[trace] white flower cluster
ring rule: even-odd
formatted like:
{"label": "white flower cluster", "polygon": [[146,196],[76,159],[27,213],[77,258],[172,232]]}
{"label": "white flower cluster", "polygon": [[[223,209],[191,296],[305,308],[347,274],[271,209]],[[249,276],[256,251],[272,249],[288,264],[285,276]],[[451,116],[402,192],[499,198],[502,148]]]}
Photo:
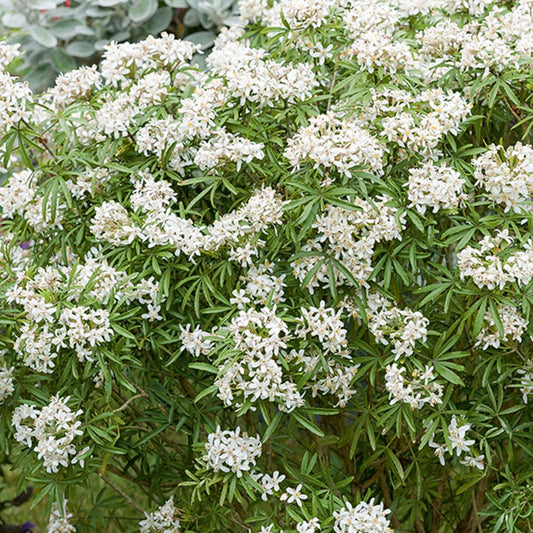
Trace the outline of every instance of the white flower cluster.
{"label": "white flower cluster", "polygon": [[283,14],[289,26],[294,29],[301,29],[311,27],[316,29],[322,25],[327,18],[332,7],[337,4],[337,0],[281,0],[279,3],[279,9]]}
{"label": "white flower cluster", "polygon": [[252,467],[256,465],[256,458],[260,456],[262,451],[262,446],[259,436],[255,437],[249,437],[245,431],[241,434],[239,426],[235,431],[227,430],[222,430],[217,426],[216,432],[208,434],[208,440],[205,446],[206,453],[202,459],[207,462],[207,467],[217,472],[234,472],[238,477],[242,477],[244,472],[249,472]]}
{"label": "white flower cluster", "polygon": [[491,200],[504,205],[506,212],[512,209],[529,213],[533,211],[533,147],[518,143],[506,149],[502,146],[490,145],[487,151],[474,160],[476,185],[484,187],[487,191]]}
{"label": "white flower cluster", "polygon": [[385,509],[382,503],[378,504],[374,504],[374,497],[368,502],[362,502],[354,507],[347,501],[346,506],[333,513],[335,521],[333,531],[336,533],[392,533],[390,526],[390,522],[386,517],[390,510]]}
{"label": "white flower cluster", "polygon": [[[32,277],[22,273],[17,282],[6,291],[6,302],[21,305],[26,315],[14,342],[14,350],[22,358],[23,364],[38,372],[53,373],[56,361],[61,349],[72,348],[80,361],[92,361],[94,348],[110,341],[114,333],[111,327],[109,311],[81,304],[85,298],[94,298],[103,306],[109,305],[111,297],[128,305],[135,301],[147,307],[147,312],[141,317],[150,320],[159,320],[160,303],[165,299],[159,297],[159,285],[152,279],[142,279],[135,283],[128,278],[126,272],[119,271],[110,266],[97,250],[92,250],[86,257],[84,263],[72,266],[38,268]],[[65,300],[56,298],[61,293]]]}
{"label": "white flower cluster", "polygon": [[146,518],[139,523],[140,529],[140,533],[178,533],[180,530],[180,522],[178,518],[176,518],[177,511],[172,497],[155,511],[151,513],[145,513]]}
{"label": "white flower cluster", "polygon": [[346,337],[347,333],[341,318],[341,311],[336,311],[331,308],[327,308],[324,301],[321,301],[319,307],[301,308],[301,312],[302,316],[301,321],[296,330],[297,335],[304,338],[308,335],[318,338],[324,350],[331,353],[338,354],[346,354],[345,350],[347,346],[348,342]]}
{"label": "white flower cluster", "polygon": [[108,201],[95,208],[95,215],[91,222],[91,230],[97,239],[109,242],[117,246],[130,244],[137,236],[147,243],[149,247],[170,245],[175,251],[176,255],[183,253],[191,258],[203,251],[215,251],[228,245],[230,259],[237,261],[244,265],[252,264],[252,256],[259,254],[257,249],[265,243],[255,236],[282,222],[282,210],[284,203],[277,192],[272,187],[266,187],[252,194],[248,202],[237,209],[220,217],[208,226],[200,225],[196,226],[191,219],[183,218],[174,213],[172,206],[177,197],[170,183],[165,180],[157,180],[150,174],[146,172],[132,178],[134,190],[130,198],[131,206],[136,212],[137,224],[133,222],[127,209],[117,201]]}
{"label": "white flower cluster", "polygon": [[81,101],[86,99],[90,96],[92,91],[100,88],[101,84],[101,76],[95,65],[91,66],[83,66],[75,70],[61,74],[56,78],[54,87],[47,91],[57,109],[61,109],[76,101]]}
{"label": "white flower cluster", "polygon": [[[440,464],[445,465],[445,453],[448,451],[452,456],[454,451],[459,458],[463,452],[469,454],[471,446],[475,444],[475,440],[466,438],[466,434],[472,426],[471,424],[463,421],[459,422],[454,414],[448,427],[448,431],[450,444],[450,449],[445,445],[440,445],[434,441],[434,437],[432,434],[429,442],[429,446],[435,449],[434,453],[439,459]],[[466,466],[475,467],[481,470],[484,468],[484,455],[473,456],[467,454],[461,462]]]}
{"label": "white flower cluster", "polygon": [[211,333],[203,331],[198,325],[194,330],[191,330],[191,325],[187,324],[185,327],[181,325],[179,326],[180,330],[180,340],[182,345],[182,349],[187,351],[196,357],[203,355],[207,356],[214,346],[214,342],[207,337],[216,336],[216,331],[212,331]]}
{"label": "white flower cluster", "polygon": [[15,59],[20,56],[20,44],[5,44],[4,42],[0,42],[0,71],[5,71],[6,67]]}
{"label": "white flower cluster", "polygon": [[184,168],[194,163],[194,159],[197,149],[192,142],[198,137],[204,139],[214,134],[217,129],[215,125],[216,110],[229,99],[222,80],[217,78],[204,81],[200,73],[196,73],[196,80],[190,80],[191,84],[195,85],[193,94],[189,97],[181,100],[181,104],[178,110],[179,119],[174,119],[171,115],[164,119],[152,118],[143,126],[136,131],[135,136],[137,150],[145,155],[152,153],[156,154],[159,158],[172,147],[168,162],[169,167],[183,174]]}
{"label": "white flower cluster", "polygon": [[7,65],[18,55],[17,46],[0,44],[0,130],[5,134],[21,120],[30,120],[30,114],[27,107],[32,97],[32,93],[27,82],[20,82],[4,70]]}
{"label": "white flower cluster", "polygon": [[275,305],[285,301],[284,292],[286,274],[278,276],[274,275],[274,264],[267,262],[259,265],[250,266],[246,274],[240,277],[240,281],[244,282],[244,288],[232,291],[233,296],[230,300],[230,303],[236,305],[240,310],[251,304],[265,306],[269,300]]}
{"label": "white flower cluster", "polygon": [[57,473],[60,466],[67,467],[71,464],[79,463],[83,467],[84,459],[79,457],[89,450],[86,448],[78,452],[73,441],[84,433],[80,428],[82,424],[77,418],[84,413],[80,410],[73,412],[67,405],[70,397],[61,398],[55,396],[50,399],[50,403],[39,410],[32,405],[22,404],[13,411],[12,424],[15,430],[15,440],[33,449],[37,454],[39,459],[43,461],[43,465],[48,473]]}
{"label": "white flower cluster", "polygon": [[286,476],[278,471],[274,471],[271,475],[267,473],[263,474],[252,472],[250,474],[254,480],[259,483],[263,491],[261,497],[263,501],[267,501],[269,496],[273,495],[281,491],[280,485],[286,477]]}
{"label": "white flower cluster", "polygon": [[460,173],[443,163],[439,166],[435,165],[433,161],[428,161],[419,168],[409,169],[408,190],[408,197],[410,201],[410,207],[415,207],[421,214],[425,213],[427,207],[432,208],[434,214],[441,209],[450,209],[458,206],[465,180],[461,178]]}
{"label": "white flower cluster", "polygon": [[[430,79],[446,73],[451,68],[458,68],[464,71],[476,70],[482,72],[482,76],[486,76],[490,71],[500,71],[508,66],[517,67],[524,55],[530,56],[533,50],[533,16],[529,0],[521,0],[515,3],[510,10],[488,0],[459,1],[442,2],[440,7],[444,8],[447,12],[460,10],[466,7],[471,14],[475,14],[479,17],[475,22],[461,26],[453,22],[435,16],[433,25],[426,28],[419,38],[423,45],[420,51],[420,59]],[[487,6],[492,8],[486,13]]]}
{"label": "white flower cluster", "polygon": [[442,403],[443,386],[435,381],[435,377],[433,373],[433,367],[426,366],[424,372],[417,370],[413,371],[411,376],[408,378],[404,375],[407,370],[405,367],[398,367],[396,363],[386,366],[385,385],[389,395],[391,405],[400,402],[409,404],[412,409],[421,409],[424,404],[428,403],[433,406]]}
{"label": "white flower cluster", "polygon": [[67,511],[67,500],[64,498],[60,509],[56,502],[52,503],[52,508],[51,513],[47,527],[47,533],[74,533],[77,529],[69,522],[73,518],[73,514]]}
{"label": "white flower cluster", "polygon": [[14,379],[13,377],[14,367],[8,367],[4,363],[0,368],[0,406],[14,391]]}
{"label": "white flower cluster", "polygon": [[405,226],[405,213],[398,214],[398,209],[387,205],[391,198],[384,196],[377,198],[372,204],[360,198],[354,200],[354,210],[333,206],[327,206],[325,213],[318,216],[312,226],[319,231],[317,237],[302,247],[302,252],[312,252],[309,256],[299,258],[291,263],[294,276],[302,283],[311,271],[315,272],[306,285],[312,295],[315,287],[328,286],[330,273],[328,261],[323,260],[329,254],[344,267],[344,272],[333,264],[333,271],[335,275],[335,282],[339,286],[350,282],[345,274],[346,270],[362,285],[366,285],[366,281],[372,272],[372,257],[375,245],[380,241],[401,240],[401,231]]}
{"label": "white flower cluster", "polygon": [[499,348],[501,343],[512,341],[521,342],[523,334],[528,326],[527,322],[516,308],[506,305],[498,305],[497,310],[503,329],[503,335],[500,335],[494,318],[491,312],[487,311],[484,317],[484,325],[477,337],[476,342],[476,346],[481,346],[484,351],[489,347]]}
{"label": "white flower cluster", "polygon": [[315,517],[308,521],[303,521],[296,524],[296,529],[297,533],[316,533],[316,531],[321,529],[321,527],[318,518]]}
{"label": "white flower cluster", "polygon": [[359,365],[344,365],[328,359],[327,366],[328,364],[327,374],[324,378],[317,380],[312,386],[312,394],[315,398],[319,393],[326,394],[331,394],[337,397],[338,400],[334,407],[345,407],[350,399],[356,392],[352,387],[353,381],[359,369]]}
{"label": "white flower cluster", "polygon": [[[218,377],[215,383],[219,390],[218,397],[227,405],[241,406],[244,400],[249,400],[253,403],[259,400],[266,400],[278,403],[280,409],[286,412],[290,412],[304,403],[303,397],[293,382],[284,379],[283,370],[279,357],[287,347],[286,341],[290,338],[288,325],[276,315],[276,306],[271,309],[267,308],[242,310],[233,318],[228,326],[229,334],[236,349],[241,351],[242,355],[237,359],[220,366]],[[223,332],[218,330],[219,335]]]}
{"label": "white flower cluster", "polygon": [[140,72],[162,69],[171,71],[179,69],[187,64],[200,47],[188,41],[183,41],[175,38],[173,34],[163,33],[159,39],[152,36],[138,43],[112,43],[106,46],[101,65],[101,72],[107,83],[117,86],[126,84],[129,79],[137,79]]}
{"label": "white flower cluster", "polygon": [[[509,283],[517,283],[521,286],[527,285],[533,278],[533,241],[528,241],[523,250],[512,253],[505,258],[497,254],[507,245],[511,244],[513,240],[507,231],[498,231],[494,237],[485,236],[479,243],[480,247],[476,248],[469,246],[457,253],[457,263],[462,281],[467,277],[471,277],[475,284],[481,288],[486,287],[490,290],[494,290],[497,286],[501,291]],[[502,245],[504,241],[506,245]]]}
{"label": "white flower cluster", "polygon": [[[389,142],[395,143],[399,146],[408,148],[410,152],[416,153],[431,154],[441,139],[448,133],[457,134],[461,123],[467,118],[471,111],[471,105],[461,94],[450,91],[446,92],[440,89],[430,89],[413,96],[403,92],[386,89],[373,94],[374,106],[365,112],[370,117],[375,116],[381,118],[382,135],[386,137]],[[379,117],[383,112],[387,112],[387,116]],[[391,107],[391,97],[394,103]]]}
{"label": "white flower cluster", "polygon": [[127,136],[132,125],[133,120],[140,110],[135,103],[133,97],[126,93],[120,93],[112,100],[107,99],[103,100],[101,107],[95,112],[95,123],[96,131],[102,135],[112,137],[116,139]]}
{"label": "white flower cluster", "polygon": [[81,306],[73,306],[75,307],[63,309],[59,318],[58,322],[66,327],[66,336],[68,339],[70,347],[76,350],[76,353],[80,361],[86,360],[92,363],[91,348],[110,341],[114,333],[110,326],[109,313],[106,309],[94,309]]}
{"label": "white flower cluster", "polygon": [[395,28],[400,18],[400,13],[395,5],[378,0],[371,0],[367,3],[351,0],[341,0],[339,3],[346,8],[342,15],[347,31],[352,38],[356,39],[370,31],[379,31],[385,34],[391,34]]}
{"label": "white flower cluster", "polygon": [[140,233],[139,229],[130,219],[127,211],[118,201],[108,201],[103,203],[95,208],[95,215],[91,221],[90,229],[96,239],[109,242],[117,246],[130,244]]}
{"label": "white flower cluster", "polygon": [[315,168],[321,166],[327,168],[334,167],[342,174],[351,176],[351,170],[358,169],[370,170],[380,173],[383,167],[384,145],[366,129],[361,127],[357,119],[330,112],[329,113],[310,118],[308,125],[300,129],[293,137],[288,139],[288,143],[284,154],[296,171],[304,160],[312,160],[315,164]]}
{"label": "white flower cluster", "polygon": [[263,106],[272,106],[281,99],[286,103],[291,103],[311,97],[312,89],[318,85],[311,64],[299,63],[294,66],[271,60],[264,60],[265,50],[251,48],[247,41],[221,40],[208,57],[207,62],[212,71],[224,78],[227,93],[232,97],[239,99],[241,105],[248,101]]}
{"label": "white flower cluster", "polygon": [[32,178],[32,172],[26,169],[12,174],[8,183],[0,188],[0,206],[2,209],[2,216],[6,218],[11,218],[15,215],[23,216],[28,205],[33,200],[36,193],[36,188]]}
{"label": "white flower cluster", "polygon": [[84,171],[76,175],[77,176],[66,181],[66,183],[73,197],[78,199],[82,199],[87,196],[92,197],[97,192],[102,192],[106,183],[110,180],[112,176],[108,169],[102,167],[93,169],[86,167]]}
{"label": "white flower cluster", "polygon": [[230,133],[223,128],[219,128],[212,133],[214,133],[213,137],[201,144],[194,158],[194,162],[201,170],[208,170],[216,172],[219,167],[223,165],[225,161],[230,161],[236,164],[237,171],[240,170],[243,161],[248,163],[255,159],[263,159],[264,155],[263,151],[264,143],[255,143],[242,137]]}
{"label": "white flower cluster", "polygon": [[343,59],[348,59],[355,58],[361,69],[371,73],[378,69],[383,69],[385,72],[394,74],[398,71],[410,71],[415,68],[416,63],[413,57],[413,52],[407,43],[393,40],[390,34],[379,30],[372,30],[364,33],[355,39],[349,48],[344,51],[342,55]]}
{"label": "white flower cluster", "polygon": [[22,216],[35,231],[42,232],[53,226],[61,228],[61,222],[63,217],[61,210],[64,206],[59,204],[54,219],[52,216],[52,207],[49,201],[46,206],[46,211],[43,211],[43,197],[38,192],[36,183],[38,176],[25,168],[24,170],[13,172],[8,182],[0,188],[0,206],[3,211],[2,216],[6,218],[12,218],[16,215]]}
{"label": "white flower cluster", "polygon": [[371,307],[367,310],[368,314],[368,329],[374,336],[376,341],[384,345],[388,345],[392,342],[393,346],[392,351],[395,361],[402,357],[412,355],[417,341],[425,342],[427,337],[427,327],[430,321],[419,312],[408,308],[402,309],[394,306],[385,298],[376,293],[369,296],[370,304]]}

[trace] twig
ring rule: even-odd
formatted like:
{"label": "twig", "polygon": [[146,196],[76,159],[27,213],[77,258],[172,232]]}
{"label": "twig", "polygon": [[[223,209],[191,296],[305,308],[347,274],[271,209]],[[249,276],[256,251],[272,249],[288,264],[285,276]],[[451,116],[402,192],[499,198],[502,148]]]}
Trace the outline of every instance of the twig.
{"label": "twig", "polygon": [[99,474],[100,478],[114,490],[120,495],[134,508],[142,515],[144,515],[144,510],[131,498],[121,489],[115,484],[110,480],[103,475],[104,474]]}
{"label": "twig", "polygon": [[116,413],[122,411],[128,407],[134,400],[141,398],[146,398],[148,394],[144,393],[140,393],[138,394],[133,396],[126,401],[123,405],[116,409],[111,412]]}

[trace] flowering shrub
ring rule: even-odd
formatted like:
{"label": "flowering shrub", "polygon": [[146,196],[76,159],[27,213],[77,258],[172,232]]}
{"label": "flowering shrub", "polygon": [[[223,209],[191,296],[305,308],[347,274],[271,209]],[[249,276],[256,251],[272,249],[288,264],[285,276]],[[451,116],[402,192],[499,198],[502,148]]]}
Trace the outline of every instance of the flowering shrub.
{"label": "flowering shrub", "polygon": [[[86,66],[59,77],[51,90],[37,96],[6,70],[17,49],[1,47],[2,208],[1,281],[0,441],[23,476],[41,489],[38,498],[49,497],[51,531],[235,531],[308,533],[530,531],[532,518],[531,433],[532,358],[530,332],[533,268],[532,70],[533,13],[530,1],[445,0],[362,3],[351,0],[240,0],[242,26],[221,32],[202,72],[189,65],[199,46],[167,36],[107,46],[100,70]],[[104,482],[124,503],[110,506],[102,495],[70,506],[80,485],[90,491]]]}

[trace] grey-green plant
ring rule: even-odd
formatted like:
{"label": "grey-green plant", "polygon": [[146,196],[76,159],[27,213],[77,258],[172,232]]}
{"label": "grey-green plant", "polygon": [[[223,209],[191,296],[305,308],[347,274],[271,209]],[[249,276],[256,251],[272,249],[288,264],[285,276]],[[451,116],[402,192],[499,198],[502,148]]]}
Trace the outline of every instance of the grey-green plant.
{"label": "grey-green plant", "polygon": [[0,32],[8,38],[8,42],[20,42],[24,50],[25,76],[34,90],[41,90],[51,85],[58,74],[71,70],[82,64],[93,64],[101,54],[105,46],[113,41],[118,42],[143,39],[148,35],[156,35],[170,26],[177,10],[184,3],[174,0],[73,0],[1,0],[0,5]]}

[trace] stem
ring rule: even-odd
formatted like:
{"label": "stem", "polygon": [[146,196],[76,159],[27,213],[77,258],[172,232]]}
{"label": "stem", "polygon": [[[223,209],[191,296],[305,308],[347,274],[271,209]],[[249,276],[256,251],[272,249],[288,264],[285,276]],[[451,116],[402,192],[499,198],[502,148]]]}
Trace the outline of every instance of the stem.
{"label": "stem", "polygon": [[144,510],[131,498],[115,484],[110,480],[100,473],[99,475],[106,484],[107,484],[120,495],[135,509],[142,515],[144,515]]}

